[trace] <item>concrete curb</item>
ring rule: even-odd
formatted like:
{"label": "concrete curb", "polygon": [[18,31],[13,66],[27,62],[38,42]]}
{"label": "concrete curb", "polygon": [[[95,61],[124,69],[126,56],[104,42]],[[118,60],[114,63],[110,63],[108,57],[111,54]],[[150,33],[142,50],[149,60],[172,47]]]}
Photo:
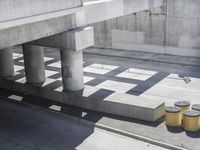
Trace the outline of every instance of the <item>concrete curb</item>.
{"label": "concrete curb", "polygon": [[31,106],[32,109],[39,109],[43,111],[47,111],[51,113],[53,113],[60,116],[60,117],[64,117],[66,119],[71,120],[75,123],[92,128],[96,128],[100,129],[117,134],[134,139],[152,144],[156,146],[162,147],[171,150],[188,150],[184,148],[182,148],[178,146],[173,145],[162,142],[152,139],[142,136],[131,133],[114,128],[104,125],[97,123],[95,123],[85,120],[72,116],[70,116],[61,112],[52,110],[47,108],[45,108],[35,105],[27,103],[21,102],[16,101],[11,99],[0,96],[0,98],[4,99],[5,100],[10,100],[8,101],[13,102],[17,104],[23,103],[22,104],[25,106]]}
{"label": "concrete curb", "polygon": [[200,65],[194,63],[190,63],[184,62],[185,63],[171,61],[170,63],[170,61],[160,60],[154,59],[150,59],[138,57],[126,56],[122,56],[114,55],[114,53],[111,54],[113,55],[105,54],[98,53],[92,52],[82,52],[85,54],[97,55],[111,57],[122,58],[127,59],[131,59],[140,60],[154,62],[162,63],[166,63],[180,65],[187,65],[196,67],[200,67]]}
{"label": "concrete curb", "polygon": [[124,131],[118,129],[103,125],[97,123],[96,125],[95,123],[95,127],[98,128],[111,132],[124,136],[134,139],[149,143],[150,144],[151,144],[161,147],[166,148],[170,150],[186,150],[188,149],[182,148],[178,146],[173,145],[162,142],[152,139],[142,136],[131,133]]}

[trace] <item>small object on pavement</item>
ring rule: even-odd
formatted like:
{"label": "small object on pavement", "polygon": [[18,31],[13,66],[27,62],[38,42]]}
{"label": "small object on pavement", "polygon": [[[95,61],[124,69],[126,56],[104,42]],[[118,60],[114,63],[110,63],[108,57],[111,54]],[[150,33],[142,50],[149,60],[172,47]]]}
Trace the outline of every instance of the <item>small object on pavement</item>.
{"label": "small object on pavement", "polygon": [[186,131],[195,132],[200,130],[200,112],[195,110],[191,110],[186,112],[183,114],[183,126]]}
{"label": "small object on pavement", "polygon": [[174,106],[175,104],[175,106],[180,108],[181,110],[182,116],[182,120],[183,118],[183,113],[189,110],[190,108],[190,102],[188,101],[178,101],[176,102],[175,102]]}
{"label": "small object on pavement", "polygon": [[165,118],[165,122],[167,126],[170,126],[177,127],[181,126],[182,122],[182,116],[181,109],[177,107],[166,107],[165,112],[166,110]]}
{"label": "small object on pavement", "polygon": [[193,106],[192,104],[192,109],[198,111],[200,111],[200,104],[194,104]]}

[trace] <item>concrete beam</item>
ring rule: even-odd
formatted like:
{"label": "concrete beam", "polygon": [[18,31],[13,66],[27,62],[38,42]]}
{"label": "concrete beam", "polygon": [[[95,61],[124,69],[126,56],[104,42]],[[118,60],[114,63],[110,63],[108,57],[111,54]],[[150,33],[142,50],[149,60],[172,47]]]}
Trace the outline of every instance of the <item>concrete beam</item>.
{"label": "concrete beam", "polygon": [[13,0],[1,0],[0,3],[0,14],[1,14],[0,18],[0,22],[6,22],[4,21],[14,20],[22,18],[33,17],[31,16],[41,15],[54,12],[54,13],[61,10],[66,10],[71,8],[80,7],[82,6],[82,0],[61,0],[57,1],[53,0],[17,0],[19,1]]}
{"label": "concrete beam", "polygon": [[[12,21],[4,23],[0,23],[0,49],[3,49],[12,46],[25,43],[32,41],[49,36],[64,32],[71,29],[76,27],[76,26],[73,20],[73,15],[67,15],[59,17],[56,17],[57,15],[54,17],[56,18],[51,18],[50,16],[46,18],[46,16],[42,19],[39,17],[34,17],[26,18],[19,20]],[[43,20],[45,18],[48,20]]]}
{"label": "concrete beam", "polygon": [[93,27],[86,27],[84,28],[78,28],[74,30],[71,30],[67,32],[63,32],[63,33],[52,36],[38,40],[31,42],[31,44],[33,44],[43,46],[58,48],[67,49],[75,51],[82,50],[89,47],[94,45],[94,31]]}
{"label": "concrete beam", "polygon": [[[20,0],[25,3],[20,3],[15,6],[14,0],[7,1],[3,0],[5,1],[0,1],[0,21],[0,49],[6,48],[36,40],[53,35],[57,34],[79,27],[98,22],[103,21],[114,18],[149,9],[150,5],[152,7],[161,5],[163,0],[96,0],[84,2],[83,6],[80,0],[70,1],[61,0],[61,4],[55,1],[51,2],[53,0],[39,0],[33,2],[29,0]],[[154,1],[156,3],[149,4],[150,1]],[[42,7],[45,4],[49,4],[48,6]],[[57,7],[49,7],[53,5]],[[28,8],[25,10],[20,8]],[[15,7],[11,9],[12,5]],[[8,4],[14,4],[9,6]],[[8,19],[4,18],[8,17]],[[32,5],[30,4],[35,3]],[[44,9],[44,11],[41,10]]]}
{"label": "concrete beam", "polygon": [[23,47],[24,60],[25,72],[26,78],[26,82],[30,84],[39,84],[45,81],[45,71],[44,56],[43,47],[30,45],[28,44],[24,44]]}
{"label": "concrete beam", "polygon": [[14,65],[12,52],[12,48],[6,48],[8,49],[4,49],[0,50],[0,77],[8,77],[13,75],[14,73]]}
{"label": "concrete beam", "polygon": [[85,17],[85,24],[90,24],[107,20],[127,15],[141,11],[147,10],[151,8],[159,7],[163,5],[163,0],[101,0],[103,1],[98,0],[94,0],[92,1],[88,1],[84,3],[84,11],[83,13]]}

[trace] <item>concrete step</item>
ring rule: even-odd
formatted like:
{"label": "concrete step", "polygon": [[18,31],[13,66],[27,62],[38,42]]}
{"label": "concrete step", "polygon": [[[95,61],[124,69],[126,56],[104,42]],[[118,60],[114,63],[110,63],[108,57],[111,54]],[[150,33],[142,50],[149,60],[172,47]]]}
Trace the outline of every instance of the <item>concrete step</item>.
{"label": "concrete step", "polygon": [[24,85],[25,81],[16,82],[11,78],[8,80],[0,79],[0,88],[2,88],[19,92],[25,93],[50,100],[62,103],[87,109],[106,113],[111,114],[127,117],[137,119],[148,121],[155,121],[163,116],[165,112],[165,105],[163,101],[158,100],[150,98],[139,97],[127,94],[120,93],[118,92],[114,92],[105,98],[103,99],[99,99],[98,94],[104,94],[102,90],[96,87],[89,86],[85,86],[85,90],[78,92],[63,92],[61,86],[58,88],[54,88],[46,85],[51,81],[47,80],[43,85],[34,86],[26,84]]}

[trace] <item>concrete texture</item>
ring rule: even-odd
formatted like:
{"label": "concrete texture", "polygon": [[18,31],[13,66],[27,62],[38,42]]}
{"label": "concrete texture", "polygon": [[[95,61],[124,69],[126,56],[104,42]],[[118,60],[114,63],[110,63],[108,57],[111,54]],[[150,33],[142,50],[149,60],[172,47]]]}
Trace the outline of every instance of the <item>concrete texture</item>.
{"label": "concrete texture", "polygon": [[[81,51],[73,51],[61,50],[61,58],[62,62],[56,62],[55,70],[51,70],[53,65],[50,70],[46,69],[46,76],[48,76],[46,81],[40,85],[35,86],[23,84],[27,82],[24,76],[23,69],[18,72],[15,76],[9,78],[9,81],[1,80],[1,86],[7,89],[11,89],[19,91],[28,93],[36,96],[67,104],[84,108],[103,112],[113,114],[119,115],[127,117],[140,119],[143,120],[154,121],[158,119],[164,115],[164,104],[162,100],[138,97],[131,95],[127,95],[136,85],[119,82],[115,82],[111,80],[112,84],[108,84],[102,80],[102,84],[98,83],[95,87],[89,84],[82,90],[83,87],[83,76],[79,75],[83,73],[81,68],[83,64],[81,59],[82,53]],[[62,63],[63,81],[61,82],[60,76],[61,70],[57,69]],[[89,71],[90,70],[95,72],[96,67],[89,67]],[[62,92],[63,89],[69,91],[74,91],[81,90],[77,92]],[[93,83],[88,76],[86,82],[90,82]],[[58,51],[54,51],[55,55],[53,56],[57,57]],[[104,66],[109,69],[113,66]],[[114,96],[118,93],[120,93],[118,97]],[[100,67],[99,69],[100,73],[102,70]],[[62,82],[64,83],[64,87],[62,87]],[[87,72],[87,70],[84,71]],[[95,78],[94,81],[95,84]]]}
{"label": "concrete texture", "polygon": [[[20,44],[40,39],[46,37],[61,33],[69,30],[88,25],[88,24],[109,19],[116,17],[122,16],[131,13],[148,9],[148,0],[141,1],[142,3],[137,0],[134,0],[134,3],[130,0],[112,0],[87,2],[83,3],[79,0],[73,1],[66,1],[62,0],[61,2],[52,2],[52,0],[38,0],[34,3],[27,1],[25,2],[22,0],[15,5],[14,0],[7,2],[1,2],[0,8],[2,8],[3,14],[0,19],[2,22],[0,20],[0,49],[14,46]],[[129,4],[137,4],[137,7],[132,10]],[[154,7],[160,6],[160,3],[155,3],[156,5]],[[44,10],[43,8],[44,4],[46,6]],[[54,5],[54,8],[52,9],[51,5]],[[19,9],[25,7],[28,9]],[[155,0],[157,1],[161,1],[163,0]],[[9,11],[11,8],[13,11]],[[8,18],[5,20],[6,16]],[[14,7],[15,9],[12,9]],[[128,12],[125,11],[128,10]]]}
{"label": "concrete texture", "polygon": [[75,149],[80,150],[94,150],[103,149],[118,150],[122,149],[126,150],[130,150],[134,147],[139,150],[164,150],[166,149],[144,142],[143,142],[110,132],[96,128],[93,124],[86,121],[81,120],[65,115],[61,115],[48,111],[29,105],[20,105],[1,98],[0,101],[0,116],[1,120],[0,129],[0,138],[1,150],[8,150],[13,149],[18,150],[58,150],[71,150]]}
{"label": "concrete texture", "polygon": [[123,16],[141,11],[150,9],[151,8],[155,8],[159,7],[163,5],[163,0],[84,0],[84,8],[85,20],[86,24],[89,24],[99,22],[106,20]]}
{"label": "concrete texture", "polygon": [[29,95],[25,95],[18,93],[9,91],[1,90],[0,92],[0,96],[7,97],[11,100],[15,101],[22,102],[21,104],[25,103],[38,106],[58,112],[60,115],[65,114],[79,118],[94,123],[96,127],[109,131],[130,137],[150,143],[154,143],[156,145],[160,145],[162,142],[164,147],[170,145],[167,149],[174,150],[183,150],[187,149],[198,150],[199,146],[199,142],[200,134],[199,132],[195,133],[190,133],[185,131],[181,128],[167,128],[162,119],[154,123],[121,117],[106,114],[87,110],[58,103],[57,103],[43,99],[37,98]]}
{"label": "concrete texture", "polygon": [[12,49],[13,48],[6,48],[8,49],[4,49],[0,50],[0,75],[1,77],[5,77],[12,76],[14,73],[14,64],[12,52],[13,52]]}
{"label": "concrete texture", "polygon": [[61,56],[61,62],[62,74],[63,90],[74,91],[78,91],[83,89],[84,88],[83,77],[83,52],[82,50],[76,51],[64,49],[62,49],[60,50]]}
{"label": "concrete texture", "polygon": [[30,45],[26,44],[23,45],[23,50],[24,62],[26,79],[27,83],[32,84],[36,84],[43,83],[45,80],[45,71],[44,56],[43,47]]}
{"label": "concrete texture", "polygon": [[182,56],[166,55],[155,53],[144,52],[134,51],[130,51],[114,49],[106,49],[98,48],[90,47],[92,48],[85,49],[84,52],[88,54],[95,54],[103,56],[107,56],[114,57],[132,59],[137,60],[152,61],[164,63],[174,64],[183,65],[195,66],[200,67],[200,61],[199,57],[192,57]]}
{"label": "concrete texture", "polygon": [[[11,20],[17,19],[34,16],[58,11],[82,6],[82,1],[80,0],[67,0],[69,1],[63,0],[59,0],[59,2],[55,2],[54,0],[35,0],[34,2],[31,0],[21,0],[17,2],[14,0],[11,0],[7,1],[1,1],[0,4],[0,12],[1,16],[0,18],[0,22],[3,22]],[[25,8],[27,9],[24,9]]]}
{"label": "concrete texture", "polygon": [[[104,56],[100,55],[84,54],[84,83],[86,87],[85,90],[79,93],[80,94],[87,98],[93,99],[99,103],[109,97],[116,93],[120,93],[123,96],[119,97],[122,103],[127,103],[123,99],[124,95],[128,94],[134,97],[141,97],[141,99],[145,98],[147,102],[150,98],[156,101],[158,100],[164,101],[167,106],[171,106],[175,101],[182,100],[186,100],[192,103],[199,103],[198,99],[200,98],[199,92],[199,86],[200,68],[196,66],[184,65],[180,64],[166,63],[168,61],[168,57],[160,56],[165,63],[161,62],[154,61],[153,57],[149,60],[138,59],[118,57]],[[30,91],[32,92],[45,97],[46,96],[52,97],[56,95],[52,95],[47,89],[51,90],[52,89],[58,92],[63,90],[62,86],[61,69],[60,55],[58,51],[54,51],[54,49],[49,49],[45,53],[46,66],[46,70],[47,80],[43,85],[44,92],[39,92],[38,90]],[[23,63],[21,63],[22,57],[20,55],[21,51],[19,47],[15,52],[19,52],[14,54],[15,58],[15,69],[17,70],[16,75],[11,79],[20,84],[27,82],[25,81],[23,73]],[[78,105],[87,108],[91,106],[97,110],[99,110],[93,102],[89,103],[92,105],[84,105],[84,101],[80,101],[83,103],[76,103],[80,99],[73,97],[74,101],[73,105]],[[185,57],[177,57],[173,60],[179,63],[179,60],[187,62],[192,58],[188,59]],[[120,54],[122,56],[130,56],[135,54],[126,53],[128,54],[126,55],[123,50]],[[144,53],[140,53],[141,56],[148,58],[149,54]],[[106,110],[113,111],[112,107],[110,107]],[[112,50],[107,52],[112,54]],[[8,85],[5,87],[9,88]],[[101,50],[102,52],[106,50]],[[114,53],[119,53],[118,51]]]}
{"label": "concrete texture", "polygon": [[199,42],[200,36],[199,25],[200,27],[199,18],[199,13],[200,9],[199,0],[185,0],[184,2],[180,0],[164,0],[164,7],[150,9],[150,11],[137,12],[137,13],[106,21],[100,23],[96,23],[92,25],[95,31],[95,44],[97,47],[118,49],[148,52],[163,54],[169,54],[174,55],[187,56],[200,57],[200,47]]}
{"label": "concrete texture", "polygon": [[61,48],[75,51],[82,50],[89,47],[94,45],[94,32],[93,27],[81,27],[83,28],[78,28],[55,35],[41,39],[34,41],[31,42],[31,44],[43,46],[46,46],[56,48]]}
{"label": "concrete texture", "polygon": [[[128,58],[106,56],[90,54],[84,54],[84,68],[85,84],[88,88],[87,96],[100,100],[109,96],[115,91],[123,90],[127,94],[142,97],[152,98],[158,100],[164,100],[167,106],[173,105],[174,102],[178,100],[188,100],[192,103],[199,103],[199,86],[200,68],[196,66],[184,65],[180,65],[171,63],[167,63],[168,57],[163,56],[163,61],[167,61],[165,63],[161,62],[157,62],[152,59],[148,60]],[[81,109],[71,107],[67,107],[57,103],[43,99],[39,102],[35,99],[29,97],[26,101],[35,104],[39,103],[44,107],[58,110],[62,108],[65,108],[63,112],[80,117],[84,119],[99,123],[105,125],[132,133],[161,141],[190,149],[199,150],[199,133],[190,133],[186,132],[182,129],[174,129],[166,127],[162,120],[152,123],[144,121],[140,121],[135,119],[128,119],[124,117],[118,117]],[[48,81],[43,86],[47,88],[62,90],[61,86],[60,61],[59,52],[48,48],[48,52],[45,48],[45,63],[48,74]],[[17,82],[24,83],[23,68],[23,62],[22,64],[23,57],[21,54],[21,49],[18,47],[14,49],[13,56],[15,60],[15,66],[16,74],[13,79]],[[97,88],[99,84],[108,82],[107,80],[116,82],[120,85],[123,83],[123,86],[116,86],[112,86],[112,91],[106,89],[111,87],[106,84],[101,89]],[[177,62],[185,60],[185,62],[192,59],[187,57],[173,57]],[[19,101],[23,99],[19,94],[19,96],[11,94],[6,96]],[[149,54],[143,53],[139,53],[136,55],[140,55],[144,58],[149,56]],[[133,89],[129,91],[131,83]],[[124,87],[127,83],[129,84]],[[40,93],[42,96],[43,92]]]}

